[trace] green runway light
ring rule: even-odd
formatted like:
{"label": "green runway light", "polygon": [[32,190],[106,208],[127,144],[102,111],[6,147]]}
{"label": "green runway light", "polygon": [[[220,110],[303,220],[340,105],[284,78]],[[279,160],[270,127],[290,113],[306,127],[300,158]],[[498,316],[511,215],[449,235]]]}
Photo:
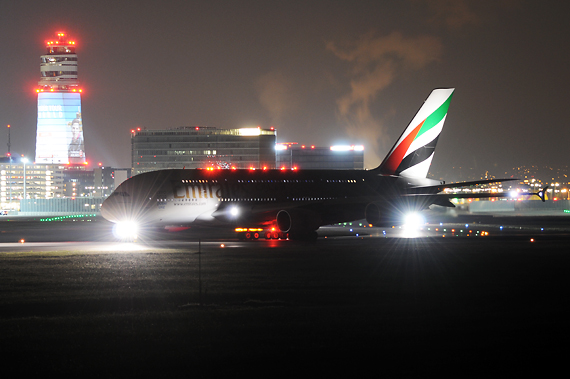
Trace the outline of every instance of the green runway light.
{"label": "green runway light", "polygon": [[61,220],[69,219],[73,219],[89,217],[96,217],[96,214],[79,214],[77,215],[70,215],[47,218],[41,219],[40,218],[40,222],[63,221]]}

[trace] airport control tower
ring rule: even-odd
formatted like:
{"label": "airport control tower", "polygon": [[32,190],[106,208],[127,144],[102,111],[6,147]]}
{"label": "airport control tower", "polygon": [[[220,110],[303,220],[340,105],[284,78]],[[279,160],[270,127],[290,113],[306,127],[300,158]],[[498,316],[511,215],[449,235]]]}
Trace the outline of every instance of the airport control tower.
{"label": "airport control tower", "polygon": [[46,41],[47,54],[41,56],[40,71],[41,77],[36,90],[38,94],[38,108],[35,163],[40,164],[67,164],[74,165],[86,163],[81,112],[81,88],[78,81],[76,43],[63,32],[57,32],[57,39]]}

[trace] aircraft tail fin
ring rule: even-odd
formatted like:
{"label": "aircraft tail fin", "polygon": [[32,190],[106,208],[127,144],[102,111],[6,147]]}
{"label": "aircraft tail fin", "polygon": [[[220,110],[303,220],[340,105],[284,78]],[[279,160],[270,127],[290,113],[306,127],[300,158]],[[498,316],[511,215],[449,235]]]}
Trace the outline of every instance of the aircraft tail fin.
{"label": "aircraft tail fin", "polygon": [[434,155],[434,151],[446,117],[451,99],[455,88],[442,88],[433,90],[403,133],[383,161],[374,171],[378,171],[382,175],[402,176],[412,178],[426,178]]}

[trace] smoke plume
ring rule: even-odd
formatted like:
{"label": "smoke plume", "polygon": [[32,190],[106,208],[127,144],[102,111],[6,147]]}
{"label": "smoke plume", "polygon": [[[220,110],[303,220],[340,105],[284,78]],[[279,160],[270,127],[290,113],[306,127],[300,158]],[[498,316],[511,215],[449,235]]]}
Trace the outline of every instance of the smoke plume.
{"label": "smoke plume", "polygon": [[377,36],[372,32],[361,36],[358,40],[345,43],[340,46],[333,42],[327,42],[327,48],[339,58],[350,63],[350,91],[337,100],[338,117],[345,124],[350,135],[355,138],[366,139],[368,143],[368,148],[365,160],[367,166],[374,166],[380,163],[380,150],[385,149],[388,143],[382,120],[376,119],[371,111],[371,104],[378,94],[385,89],[400,75],[406,72],[420,70],[430,63],[439,59],[442,52],[442,44],[437,38],[430,36],[406,37],[397,31],[384,36]]}

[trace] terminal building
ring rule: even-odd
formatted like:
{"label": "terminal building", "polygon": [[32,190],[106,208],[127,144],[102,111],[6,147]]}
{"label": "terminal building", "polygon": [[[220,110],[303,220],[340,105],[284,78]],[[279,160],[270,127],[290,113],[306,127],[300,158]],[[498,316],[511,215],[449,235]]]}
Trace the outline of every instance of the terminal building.
{"label": "terminal building", "polygon": [[339,145],[328,147],[319,147],[312,145],[302,145],[295,142],[291,143],[280,143],[276,145],[276,164],[278,168],[287,169],[293,168],[302,169],[346,170],[360,170],[364,169],[364,147],[361,145]]}
{"label": "terminal building", "polygon": [[189,169],[213,167],[218,168],[265,168],[272,169],[276,167],[275,156],[276,131],[272,129],[251,128],[229,129],[218,129],[214,127],[193,126],[162,130],[131,130],[132,175],[163,169]]}

